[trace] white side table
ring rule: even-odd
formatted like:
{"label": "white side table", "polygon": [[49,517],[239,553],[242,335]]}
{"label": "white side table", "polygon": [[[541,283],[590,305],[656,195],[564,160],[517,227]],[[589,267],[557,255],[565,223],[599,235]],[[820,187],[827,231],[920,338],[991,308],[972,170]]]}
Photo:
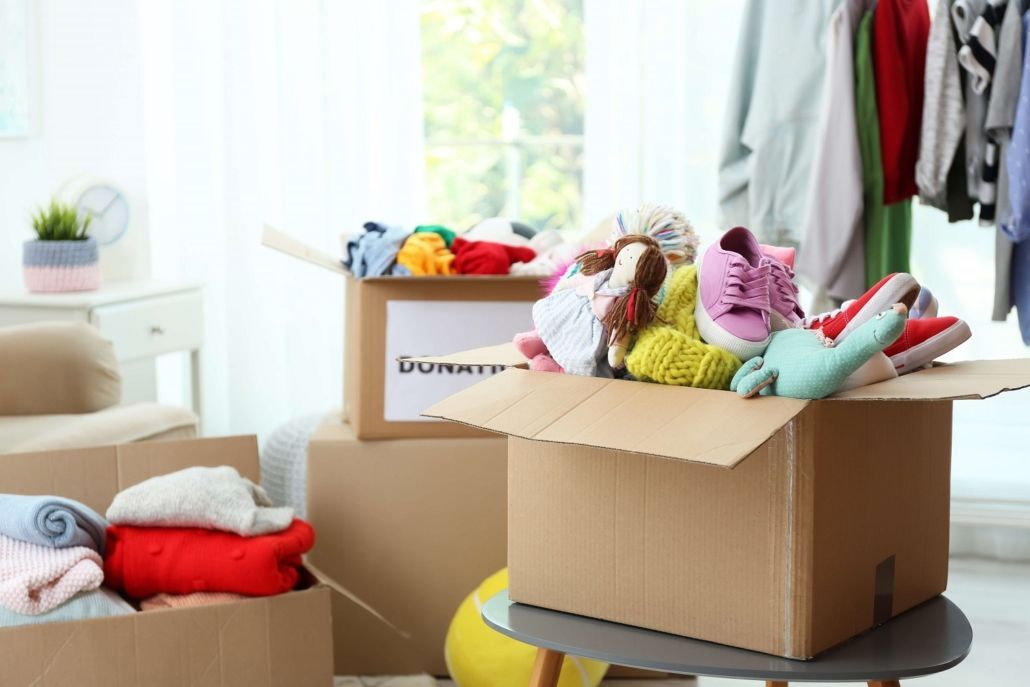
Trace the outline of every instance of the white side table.
{"label": "white side table", "polygon": [[201,406],[200,352],[203,342],[203,316],[202,283],[172,284],[147,281],[105,283],[98,291],[54,294],[35,294],[24,292],[0,293],[0,327],[41,321],[66,320],[87,322],[98,328],[102,335],[113,342],[123,377],[123,399],[128,402],[157,400],[155,357],[168,353],[187,351],[190,355],[190,370],[192,409],[199,417]]}

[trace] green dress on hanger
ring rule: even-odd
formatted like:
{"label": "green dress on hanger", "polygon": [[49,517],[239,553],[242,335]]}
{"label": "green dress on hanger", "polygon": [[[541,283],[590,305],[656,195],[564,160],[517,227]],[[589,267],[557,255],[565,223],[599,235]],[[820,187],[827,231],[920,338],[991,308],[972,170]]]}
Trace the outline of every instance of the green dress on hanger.
{"label": "green dress on hanger", "polygon": [[868,11],[861,20],[855,37],[855,88],[856,118],[863,171],[865,246],[865,266],[867,286],[871,286],[890,272],[910,272],[909,262],[912,224],[911,199],[885,206],[883,202],[884,183],[872,48],[873,11]]}

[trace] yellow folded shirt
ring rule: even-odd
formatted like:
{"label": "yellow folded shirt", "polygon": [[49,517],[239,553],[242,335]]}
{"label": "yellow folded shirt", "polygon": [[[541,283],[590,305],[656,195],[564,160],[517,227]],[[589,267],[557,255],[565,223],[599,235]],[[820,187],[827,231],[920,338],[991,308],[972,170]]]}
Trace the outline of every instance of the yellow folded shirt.
{"label": "yellow folded shirt", "polygon": [[445,241],[439,234],[428,232],[421,232],[413,234],[406,239],[397,255],[397,263],[407,268],[415,276],[450,275],[455,273],[452,266],[455,257],[447,247]]}

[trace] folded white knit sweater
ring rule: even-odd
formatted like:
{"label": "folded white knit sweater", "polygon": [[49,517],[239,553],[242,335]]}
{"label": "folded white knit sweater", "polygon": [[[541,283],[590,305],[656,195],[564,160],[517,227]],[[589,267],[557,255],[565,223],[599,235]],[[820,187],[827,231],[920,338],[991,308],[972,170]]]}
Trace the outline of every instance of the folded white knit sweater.
{"label": "folded white knit sweater", "polygon": [[293,522],[293,509],[286,507],[271,507],[272,503],[263,488],[240,476],[235,468],[228,466],[215,467],[193,467],[146,480],[117,494],[107,512],[107,518],[112,524],[140,526],[175,527],[195,527],[233,532],[243,536],[253,536],[282,531]]}
{"label": "folded white knit sweater", "polygon": [[16,613],[31,615],[46,613],[81,592],[96,589],[103,581],[103,563],[99,554],[93,549],[81,546],[57,549],[21,541],[0,534],[0,606]]}

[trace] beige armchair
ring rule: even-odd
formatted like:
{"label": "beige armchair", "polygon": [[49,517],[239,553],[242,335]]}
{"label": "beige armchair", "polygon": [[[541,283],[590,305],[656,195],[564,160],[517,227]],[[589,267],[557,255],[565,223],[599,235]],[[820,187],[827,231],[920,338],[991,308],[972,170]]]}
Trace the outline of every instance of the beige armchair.
{"label": "beige armchair", "polygon": [[0,453],[35,451],[156,440],[196,437],[198,418],[188,409],[154,403],[121,404],[121,380],[113,345],[86,323],[54,322],[0,328]]}

